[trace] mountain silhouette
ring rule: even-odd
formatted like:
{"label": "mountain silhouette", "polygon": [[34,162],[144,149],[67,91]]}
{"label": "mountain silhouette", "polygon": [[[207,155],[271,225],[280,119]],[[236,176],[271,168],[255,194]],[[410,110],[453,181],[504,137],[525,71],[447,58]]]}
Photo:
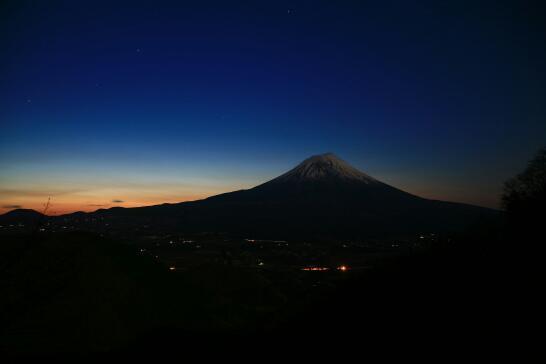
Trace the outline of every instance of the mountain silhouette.
{"label": "mountain silhouette", "polygon": [[16,223],[21,224],[36,223],[40,221],[44,216],[43,214],[32,209],[28,209],[18,208],[20,209],[15,209],[8,212],[0,216],[1,217],[0,221],[5,224],[8,223]]}
{"label": "mountain silhouette", "polygon": [[379,237],[426,232],[444,232],[461,230],[482,219],[487,219],[496,215],[498,211],[470,205],[426,199],[408,193],[384,183],[355,168],[331,153],[310,157],[283,175],[250,189],[226,193],[195,201],[135,208],[120,208],[102,209],[90,214],[108,219],[112,227],[123,226],[130,228],[144,224],[160,231],[211,232],[223,232],[270,237],[295,236],[328,238],[349,237]]}
{"label": "mountain silhouette", "polygon": [[288,172],[274,179],[250,189],[232,192],[210,197],[204,200],[184,204],[192,207],[194,211],[207,211],[210,215],[197,214],[192,220],[196,223],[203,219],[228,231],[242,231],[265,232],[269,235],[278,232],[300,233],[316,236],[380,236],[427,231],[450,231],[462,229],[479,220],[495,214],[493,210],[462,204],[425,199],[408,193],[377,180],[353,167],[333,154],[329,153],[310,157]]}

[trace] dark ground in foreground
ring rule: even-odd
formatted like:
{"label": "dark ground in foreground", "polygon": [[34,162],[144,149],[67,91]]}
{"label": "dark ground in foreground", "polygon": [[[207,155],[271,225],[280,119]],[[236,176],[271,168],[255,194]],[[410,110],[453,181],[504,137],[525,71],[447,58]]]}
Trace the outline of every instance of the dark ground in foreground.
{"label": "dark ground in foreground", "polygon": [[397,255],[370,269],[357,271],[294,272],[212,263],[200,265],[182,272],[170,272],[165,265],[146,256],[138,256],[132,247],[89,234],[68,232],[67,234],[5,236],[2,243],[1,312],[1,350],[7,354],[44,355],[74,353],[106,353],[127,356],[212,347],[257,345],[274,340],[300,344],[309,343],[357,342],[364,346],[370,339],[387,342],[394,340],[478,340],[497,332],[506,322],[500,309],[506,293],[507,277],[490,240],[490,236],[461,237],[449,246],[440,244],[417,253]]}

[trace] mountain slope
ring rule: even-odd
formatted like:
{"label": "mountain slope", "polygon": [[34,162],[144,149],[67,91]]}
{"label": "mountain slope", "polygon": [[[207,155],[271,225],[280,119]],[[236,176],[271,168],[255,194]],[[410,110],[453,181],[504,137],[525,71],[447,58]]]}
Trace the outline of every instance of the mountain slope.
{"label": "mountain slope", "polygon": [[309,158],[290,171],[268,182],[248,190],[237,191],[211,197],[207,199],[191,203],[193,211],[204,211],[195,218],[186,216],[186,221],[191,220],[198,226],[202,220],[225,231],[244,231],[269,234],[283,233],[319,236],[381,236],[429,231],[452,231],[461,229],[482,218],[488,218],[496,213],[491,210],[469,205],[424,199],[402,191],[379,181],[363,173],[331,154],[326,154]]}

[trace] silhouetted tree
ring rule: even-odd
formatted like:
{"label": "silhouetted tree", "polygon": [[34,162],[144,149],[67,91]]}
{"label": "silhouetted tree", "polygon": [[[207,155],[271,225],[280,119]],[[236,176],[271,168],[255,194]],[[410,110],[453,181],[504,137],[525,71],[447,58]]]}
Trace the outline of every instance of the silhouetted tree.
{"label": "silhouetted tree", "polygon": [[502,198],[502,203],[512,227],[517,229],[521,233],[531,233],[535,234],[541,231],[544,233],[543,223],[546,207],[546,148],[542,148],[533,159],[529,161],[527,168],[521,173],[506,182],[504,188],[504,192]]}

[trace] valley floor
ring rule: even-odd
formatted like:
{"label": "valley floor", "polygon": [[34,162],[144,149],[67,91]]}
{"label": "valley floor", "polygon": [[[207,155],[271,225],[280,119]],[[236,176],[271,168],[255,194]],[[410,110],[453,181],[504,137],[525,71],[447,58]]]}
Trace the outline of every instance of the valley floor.
{"label": "valley floor", "polygon": [[487,263],[487,257],[476,250],[472,254],[448,240],[430,235],[388,245],[357,242],[321,243],[258,240],[250,238],[237,240],[210,236],[167,236],[120,242],[87,233],[72,232],[48,234],[8,234],[3,236],[1,310],[2,314],[1,349],[9,354],[129,353],[167,350],[187,344],[195,348],[204,343],[227,343],[236,338],[253,341],[268,338],[284,338],[321,340],[342,334],[352,338],[375,334],[409,335],[417,326],[440,332],[463,329],[472,336],[495,325],[491,306],[494,295],[492,283],[498,278]]}

